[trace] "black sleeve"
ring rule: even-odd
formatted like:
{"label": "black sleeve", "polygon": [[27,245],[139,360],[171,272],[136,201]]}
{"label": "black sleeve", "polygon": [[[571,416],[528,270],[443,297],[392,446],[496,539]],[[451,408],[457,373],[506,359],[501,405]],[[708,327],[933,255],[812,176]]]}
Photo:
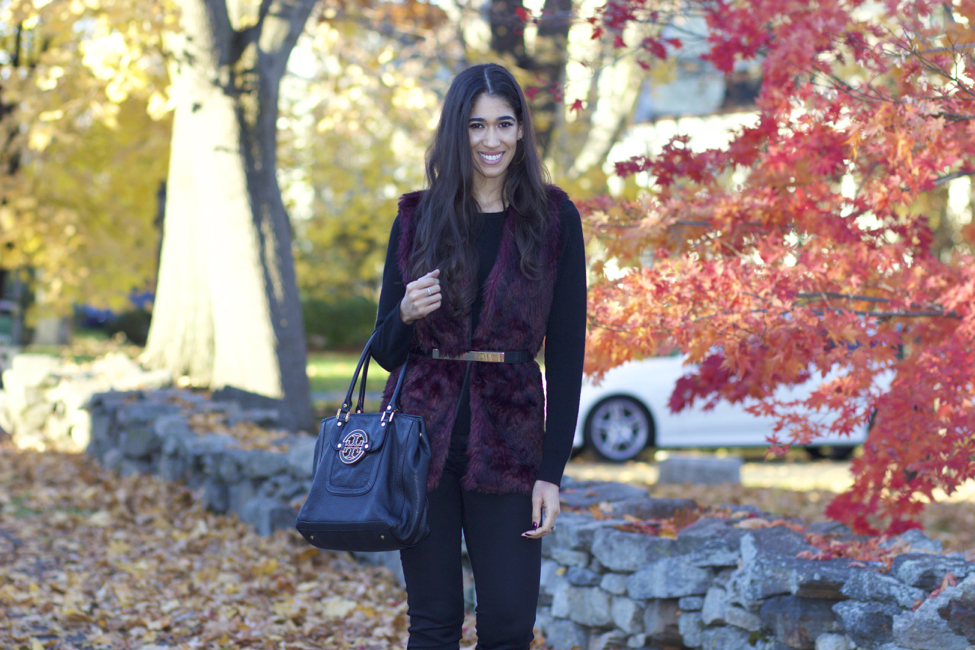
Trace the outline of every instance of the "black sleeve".
{"label": "black sleeve", "polygon": [[560,213],[562,245],[552,306],[547,325],[545,347],[546,407],[546,430],[543,447],[543,455],[538,479],[559,485],[571,451],[578,413],[585,351],[587,295],[585,250],[580,215],[572,202],[566,199]]}
{"label": "black sleeve", "polygon": [[405,284],[397,263],[397,249],[401,232],[399,217],[397,217],[392,226],[384,269],[376,326],[378,332],[372,344],[372,356],[386,371],[391,371],[400,366],[407,359],[412,343],[414,325],[404,324],[400,317],[399,306],[405,292]]}

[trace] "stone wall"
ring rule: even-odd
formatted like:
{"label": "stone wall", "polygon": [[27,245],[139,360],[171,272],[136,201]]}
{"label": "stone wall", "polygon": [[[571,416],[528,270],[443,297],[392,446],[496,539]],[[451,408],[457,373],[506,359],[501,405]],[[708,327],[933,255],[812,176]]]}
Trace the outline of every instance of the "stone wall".
{"label": "stone wall", "polygon": [[172,375],[166,370],[148,371],[122,353],[112,353],[90,363],[82,364],[65,363],[57,357],[37,354],[17,354],[10,360],[0,359],[0,366],[6,368],[2,374],[3,390],[0,390],[0,428],[10,434],[15,445],[19,448],[66,451],[72,452],[84,450],[90,441],[90,416],[84,407],[95,392],[114,390],[153,389],[171,385]]}
{"label": "stone wall", "polygon": [[208,508],[219,513],[233,513],[262,534],[269,534],[277,529],[294,527],[295,507],[310,489],[315,438],[281,432],[257,438],[230,434],[236,427],[250,433],[254,429],[242,425],[274,426],[278,414],[272,410],[241,410],[234,402],[213,402],[186,390],[165,389],[153,391],[112,392],[95,394],[90,401],[91,440],[86,450],[107,468],[119,471],[123,475],[152,474],[171,481],[183,481],[192,489],[199,489]]}
{"label": "stone wall", "polygon": [[[642,522],[695,518],[698,504],[688,499],[651,499],[645,490],[623,484],[579,482],[566,478],[562,489],[563,511],[554,534],[544,538],[540,604],[536,620],[549,645],[556,650],[622,648],[706,648],[710,650],[864,649],[971,650],[975,642],[975,565],[960,554],[941,554],[939,544],[914,531],[889,541],[890,548],[902,550],[887,571],[880,563],[805,559],[796,556],[816,552],[801,530],[844,540],[854,539],[847,528],[835,523],[804,525],[800,522],[780,522],[749,507],[729,507],[698,519],[675,534],[626,531]],[[90,399],[91,441],[87,450],[106,466],[124,474],[149,473],[197,488],[212,510],[235,514],[264,534],[293,526],[296,507],[310,487],[314,439],[281,433],[255,440],[228,434],[228,430],[274,424],[275,412],[241,410],[232,403],[214,403],[188,391],[167,390],[99,393]],[[398,570],[397,553],[359,555]],[[950,572],[959,584],[930,597]]]}
{"label": "stone wall", "polygon": [[[553,648],[682,647],[721,650],[851,649],[970,650],[975,643],[975,565],[960,554],[940,554],[941,544],[914,531],[888,541],[888,548],[902,549],[887,572],[879,562],[858,562],[847,559],[815,560],[796,556],[818,553],[795,528],[841,540],[854,539],[846,527],[836,523],[772,525],[773,519],[746,507],[728,507],[718,516],[703,517],[673,536],[656,536],[622,530],[636,520],[663,520],[696,509],[690,500],[649,498],[644,491],[624,484],[569,483],[563,486],[564,509],[555,532],[544,540],[539,625]],[[959,585],[928,598],[950,571]]]}

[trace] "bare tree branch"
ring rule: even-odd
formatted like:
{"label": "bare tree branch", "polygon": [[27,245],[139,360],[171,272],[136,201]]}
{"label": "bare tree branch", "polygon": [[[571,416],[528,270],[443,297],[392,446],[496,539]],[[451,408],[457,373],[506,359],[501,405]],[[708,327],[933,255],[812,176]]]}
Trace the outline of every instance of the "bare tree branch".
{"label": "bare tree branch", "polygon": [[810,293],[797,293],[796,297],[806,299],[845,299],[868,302],[881,303],[886,303],[890,301],[884,298],[831,292],[812,292]]}
{"label": "bare tree branch", "polygon": [[929,310],[905,312],[906,311],[889,311],[885,312],[865,310],[856,310],[834,309],[830,310],[814,309],[811,312],[818,315],[824,315],[830,311],[838,312],[839,311],[877,318],[909,318],[942,317],[958,319],[962,317],[954,310],[947,312],[940,310]]}
{"label": "bare tree branch", "polygon": [[959,170],[959,171],[937,178],[934,182],[936,186],[940,186],[958,178],[975,175],[975,170]]}
{"label": "bare tree branch", "polygon": [[952,46],[940,48],[935,48],[914,53],[919,55],[930,54],[935,54],[971,50],[975,49],[975,44],[957,45],[953,44]]}
{"label": "bare tree branch", "polygon": [[935,116],[938,117],[942,117],[951,122],[955,122],[970,121],[975,119],[975,114],[944,113],[940,113]]}

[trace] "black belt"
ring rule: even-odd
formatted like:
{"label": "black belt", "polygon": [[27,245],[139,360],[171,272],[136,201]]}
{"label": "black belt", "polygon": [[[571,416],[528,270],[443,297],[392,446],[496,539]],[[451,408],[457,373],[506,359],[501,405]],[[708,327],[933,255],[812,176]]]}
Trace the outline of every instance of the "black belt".
{"label": "black belt", "polygon": [[447,356],[440,353],[439,349],[433,349],[431,354],[415,353],[430,358],[439,360],[462,361],[471,361],[493,363],[521,363],[533,361],[534,355],[526,351],[470,351],[457,356]]}

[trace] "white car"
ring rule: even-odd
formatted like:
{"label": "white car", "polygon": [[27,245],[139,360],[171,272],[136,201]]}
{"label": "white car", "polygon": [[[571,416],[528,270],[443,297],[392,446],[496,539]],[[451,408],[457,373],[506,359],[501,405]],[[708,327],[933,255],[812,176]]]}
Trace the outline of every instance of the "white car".
{"label": "white car", "polygon": [[[577,449],[585,445],[607,460],[620,462],[633,459],[647,446],[666,448],[689,447],[729,447],[768,446],[766,438],[773,433],[774,419],[767,417],[757,417],[745,412],[746,403],[732,404],[722,400],[712,410],[703,410],[704,400],[696,400],[694,405],[676,414],[669,411],[668,402],[677,380],[692,371],[693,367],[684,365],[685,356],[651,358],[626,363],[607,372],[598,387],[587,380],[583,382],[579,413],[573,446]],[[867,438],[865,428],[849,437],[829,436],[816,439],[807,449],[815,457],[827,448],[832,458],[845,458]],[[800,386],[782,391],[793,399],[809,391]]]}

